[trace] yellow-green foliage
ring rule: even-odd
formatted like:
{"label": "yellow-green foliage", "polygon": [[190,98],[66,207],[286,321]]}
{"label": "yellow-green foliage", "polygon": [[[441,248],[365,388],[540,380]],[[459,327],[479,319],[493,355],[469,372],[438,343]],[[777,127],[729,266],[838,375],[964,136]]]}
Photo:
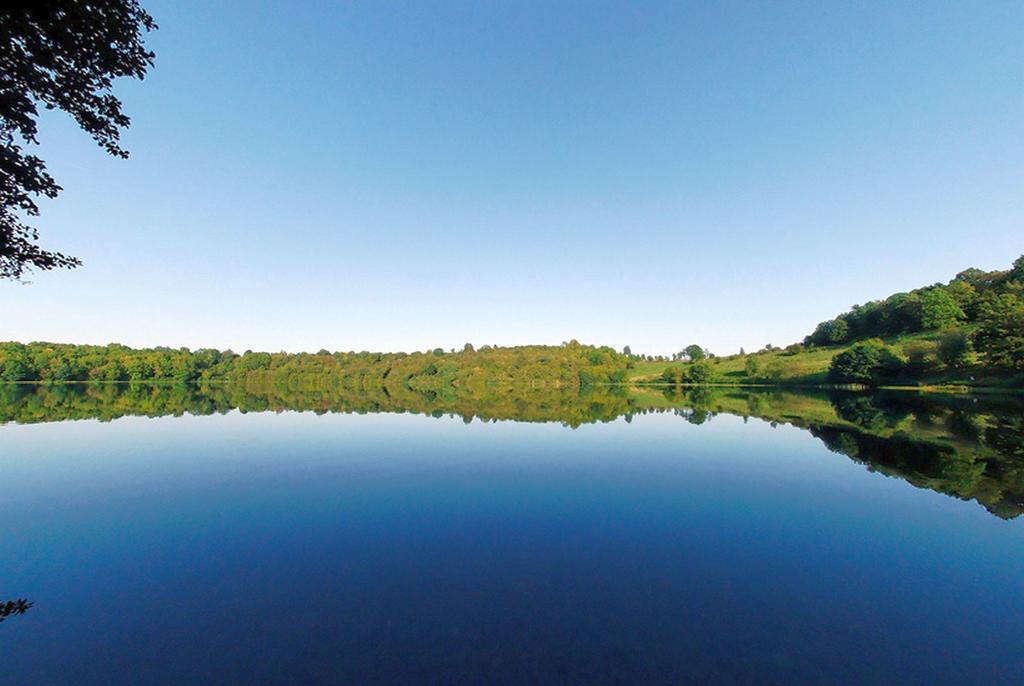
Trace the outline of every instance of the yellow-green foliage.
{"label": "yellow-green foliage", "polygon": [[91,418],[107,421],[125,416],[167,416],[220,414],[235,409],[245,412],[311,411],[318,413],[414,413],[438,416],[459,415],[467,421],[478,418],[484,421],[507,420],[538,422],[558,422],[574,427],[588,422],[608,421],[636,411],[635,402],[623,386],[602,385],[579,388],[558,388],[552,385],[519,384],[511,387],[487,386],[462,388],[449,385],[438,389],[415,389],[408,385],[383,386],[354,389],[325,386],[320,388],[296,388],[274,383],[263,383],[258,377],[251,377],[242,383],[210,383],[175,385],[149,383],[32,385],[0,384],[0,422],[34,423]]}
{"label": "yellow-green foliage", "polygon": [[283,384],[295,388],[346,388],[359,389],[408,386],[415,389],[434,390],[450,385],[471,387],[523,383],[569,387],[624,382],[631,359],[607,347],[586,346],[573,341],[561,346],[529,346],[472,350],[471,346],[454,354],[439,350],[423,353],[326,352],[300,354],[247,352],[241,355],[228,351],[157,348],[137,350],[118,345],[90,346],[44,343],[0,343],[0,381],[72,382],[77,381],[163,381],[183,383],[216,380]]}

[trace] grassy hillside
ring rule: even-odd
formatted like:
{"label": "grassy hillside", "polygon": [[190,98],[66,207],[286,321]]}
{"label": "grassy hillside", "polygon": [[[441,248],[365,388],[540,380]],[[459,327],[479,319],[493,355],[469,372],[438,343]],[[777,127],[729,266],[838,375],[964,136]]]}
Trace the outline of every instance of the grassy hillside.
{"label": "grassy hillside", "polygon": [[[850,346],[842,345],[805,350],[795,354],[784,354],[782,350],[712,358],[711,363],[716,373],[716,381],[725,384],[731,383],[742,384],[765,383],[764,379],[750,377],[745,370],[748,358],[756,358],[763,369],[775,363],[782,371],[776,382],[791,384],[821,384],[826,382],[826,376],[832,357]],[[658,361],[650,362],[645,361],[636,363],[630,374],[630,380],[634,382],[657,381],[666,369],[685,369],[688,363]]]}
{"label": "grassy hillside", "polygon": [[628,373],[633,383],[662,382],[673,384],[815,385],[831,383],[877,386],[988,386],[1024,388],[1024,256],[1019,257],[1009,270],[987,272],[973,268],[962,271],[946,284],[934,284],[853,307],[830,320],[821,323],[800,343],[750,354],[714,357],[695,343],[673,356],[676,361],[635,360]]}
{"label": "grassy hillside", "polygon": [[[851,348],[855,341],[839,345],[805,348],[787,351],[780,349],[747,354],[711,358],[715,384],[756,385],[820,385],[829,383],[828,372],[833,357]],[[1021,386],[1021,375],[991,369],[974,357],[970,363],[958,369],[941,368],[913,376],[896,377],[889,385],[934,386],[1016,387]],[[685,371],[689,362],[637,361],[629,372],[629,380],[634,383],[658,383],[666,369]],[[916,344],[935,344],[942,332],[934,331],[889,337],[883,341],[900,353]],[[755,359],[760,373],[753,376],[747,372],[750,359]],[[972,326],[958,328],[968,334],[972,333]]]}

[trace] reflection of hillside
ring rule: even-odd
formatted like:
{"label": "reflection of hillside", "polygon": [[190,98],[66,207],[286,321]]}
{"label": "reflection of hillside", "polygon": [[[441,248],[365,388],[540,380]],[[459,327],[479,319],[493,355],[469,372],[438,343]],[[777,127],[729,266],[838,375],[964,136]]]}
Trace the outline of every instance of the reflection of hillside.
{"label": "reflection of hillside", "polygon": [[590,386],[581,390],[528,385],[506,387],[442,385],[436,388],[400,383],[371,387],[317,389],[313,383],[300,390],[280,385],[245,384],[195,386],[103,385],[36,386],[0,385],[0,422],[32,423],[92,418],[107,421],[123,416],[206,415],[238,409],[242,412],[312,411],[318,413],[410,413],[492,421],[557,422],[572,427],[653,412],[673,412],[692,424],[702,424],[720,413],[790,424],[807,430],[829,447],[880,473],[959,498],[977,501],[998,517],[1014,517],[1024,512],[1024,399],[1010,395],[976,398],[898,393],[869,394],[694,388],[679,394],[613,386]]}
{"label": "reflection of hillside", "polygon": [[787,391],[755,392],[729,391],[665,396],[667,404],[690,406],[688,418],[692,423],[694,417],[706,418],[720,412],[788,424],[808,430],[834,452],[841,453],[879,473],[903,479],[912,484],[966,500],[974,500],[999,517],[1012,518],[1024,513],[1024,399],[1017,396],[993,396],[984,398],[888,392],[865,394],[817,391],[805,393]]}

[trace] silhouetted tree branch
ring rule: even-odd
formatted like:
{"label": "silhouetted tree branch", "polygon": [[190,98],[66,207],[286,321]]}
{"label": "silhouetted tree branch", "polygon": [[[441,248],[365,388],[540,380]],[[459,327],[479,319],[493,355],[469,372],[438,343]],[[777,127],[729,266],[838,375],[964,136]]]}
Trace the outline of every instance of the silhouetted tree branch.
{"label": "silhouetted tree branch", "polygon": [[72,268],[81,264],[77,258],[44,249],[37,244],[39,231],[25,223],[26,218],[40,215],[35,199],[41,196],[55,198],[61,189],[46,169],[44,161],[26,151],[26,146],[38,144],[38,107],[63,110],[72,116],[80,127],[110,154],[124,159],[129,155],[119,144],[120,131],[131,123],[111,90],[114,78],[125,76],[142,79],[156,56],[143,46],[142,34],[157,28],[151,16],[134,0],[11,0],[0,9],[0,278],[17,279],[28,269]]}
{"label": "silhouetted tree branch", "polygon": [[18,599],[4,602],[0,602],[0,623],[9,617],[25,614],[34,604],[26,599]]}

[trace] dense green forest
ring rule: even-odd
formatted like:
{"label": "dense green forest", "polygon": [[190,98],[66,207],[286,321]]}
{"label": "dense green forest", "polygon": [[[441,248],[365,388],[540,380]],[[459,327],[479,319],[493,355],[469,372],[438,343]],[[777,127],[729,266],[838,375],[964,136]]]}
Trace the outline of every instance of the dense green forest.
{"label": "dense green forest", "polygon": [[449,386],[474,387],[528,382],[533,384],[572,388],[600,383],[618,383],[626,380],[633,358],[606,347],[593,347],[572,341],[561,346],[483,347],[478,351],[468,344],[459,352],[438,349],[428,352],[400,353],[342,352],[297,353],[234,352],[209,349],[196,350],[163,348],[135,349],[115,344],[100,346],[47,343],[0,343],[0,381],[53,383],[93,381],[123,382],[160,381],[183,383],[206,381],[226,381],[240,383],[275,383],[297,388],[361,388],[410,387],[416,389],[439,389]]}

